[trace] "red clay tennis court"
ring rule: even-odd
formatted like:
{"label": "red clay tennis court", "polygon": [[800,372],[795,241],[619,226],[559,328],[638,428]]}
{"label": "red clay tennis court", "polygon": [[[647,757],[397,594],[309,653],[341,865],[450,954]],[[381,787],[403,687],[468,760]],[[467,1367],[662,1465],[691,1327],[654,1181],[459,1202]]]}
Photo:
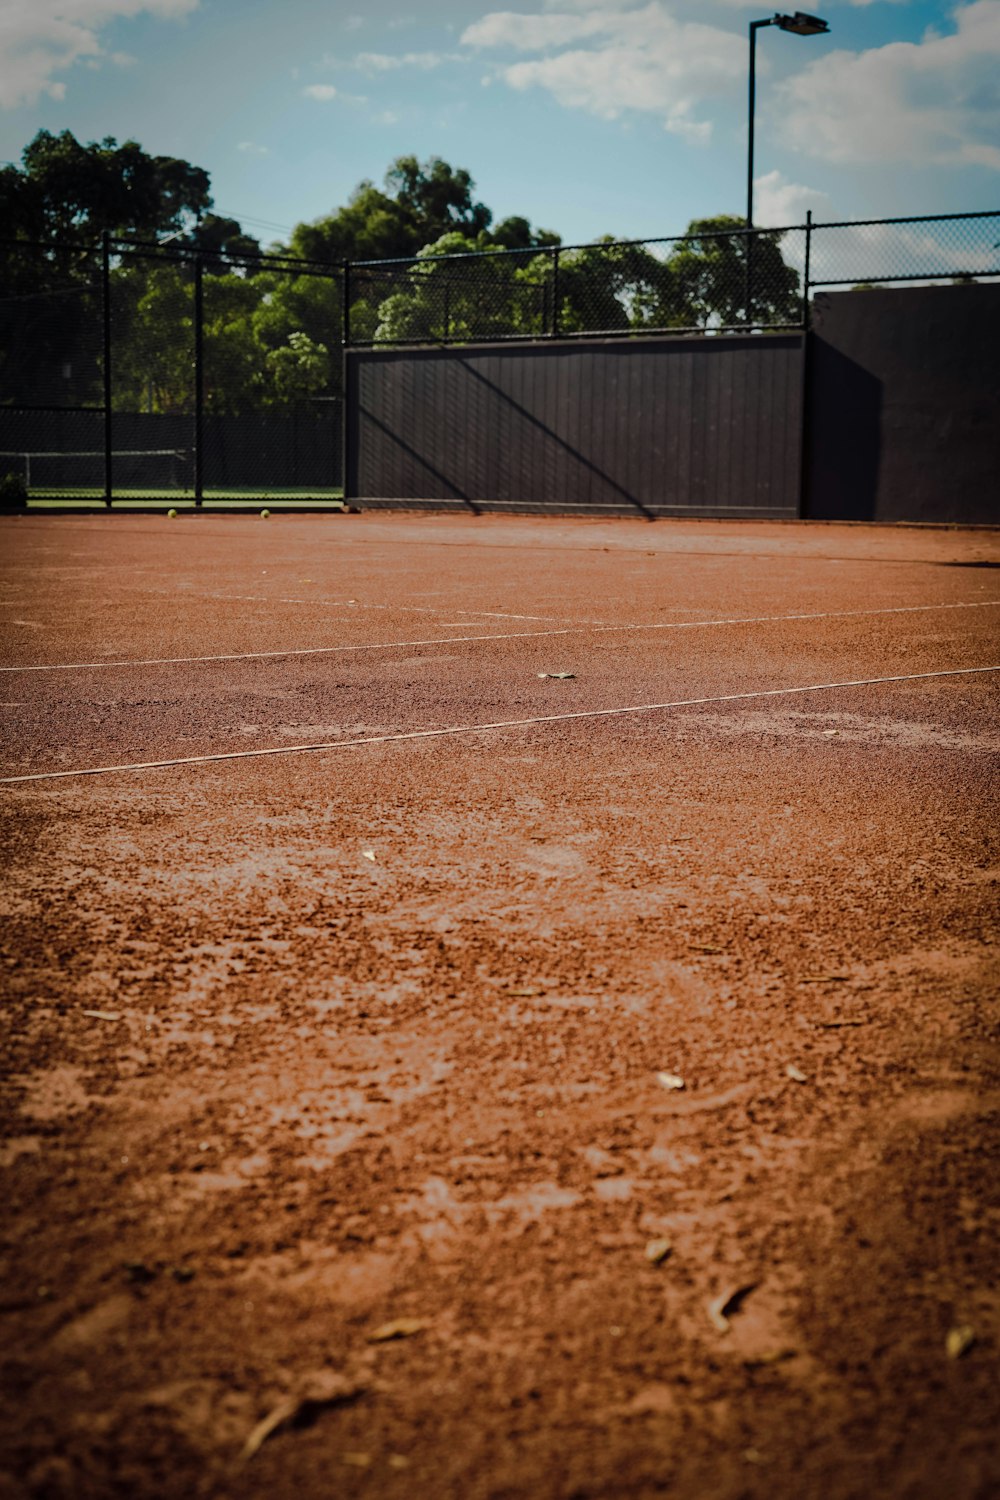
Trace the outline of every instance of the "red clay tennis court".
{"label": "red clay tennis court", "polygon": [[328,517],[21,517],[4,519],[3,785],[5,866],[3,1435],[0,1494],[14,1496],[691,1497],[986,1497],[1000,1484],[996,1366],[1000,1048],[997,1041],[998,539],[991,531],[385,515]]}

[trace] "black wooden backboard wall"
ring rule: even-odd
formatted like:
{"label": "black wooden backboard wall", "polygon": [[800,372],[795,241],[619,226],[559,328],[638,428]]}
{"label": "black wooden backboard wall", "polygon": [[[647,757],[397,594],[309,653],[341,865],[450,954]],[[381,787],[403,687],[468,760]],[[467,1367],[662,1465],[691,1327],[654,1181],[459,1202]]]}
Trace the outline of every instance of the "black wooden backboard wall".
{"label": "black wooden backboard wall", "polygon": [[348,357],[347,495],[367,508],[381,504],[493,511],[639,516],[786,517],[799,515],[803,383],[803,337],[795,334],[418,349],[353,349]]}

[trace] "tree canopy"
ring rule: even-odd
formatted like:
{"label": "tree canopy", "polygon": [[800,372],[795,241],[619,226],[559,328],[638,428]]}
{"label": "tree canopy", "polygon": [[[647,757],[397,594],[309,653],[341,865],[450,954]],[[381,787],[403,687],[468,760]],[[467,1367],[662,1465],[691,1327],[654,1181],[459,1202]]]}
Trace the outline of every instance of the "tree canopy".
{"label": "tree canopy", "polygon": [[473,244],[515,249],[559,243],[559,236],[550,230],[533,230],[527,218],[508,218],[492,229],[493,216],[489,208],[473,199],[475,184],[467,169],[453,167],[437,156],[422,163],[414,156],[397,157],[385,174],[382,189],[366,179],[355,189],[348,204],[311,223],[298,225],[284,247],[290,255],[324,261],[371,260],[413,257],[448,234],[457,234]]}
{"label": "tree canopy", "polygon": [[146,239],[184,233],[209,214],[212,204],[209,173],[180,158],[148,155],[135,140],[119,143],[112,137],[82,145],[68,129],[57,135],[41,129],[23,151],[21,168],[11,164],[0,170],[0,208],[8,235],[25,239],[94,241],[105,231],[118,237]]}
{"label": "tree canopy", "polygon": [[692,221],[686,238],[658,245],[604,240],[579,248],[563,249],[559,235],[515,214],[495,223],[469,172],[436,157],[399,156],[378,186],[363,180],[345,204],[310,223],[300,223],[274,254],[315,264],[298,266],[261,256],[258,242],[235,219],[214,213],[209,172],[179,158],[149,155],[135,140],[81,143],[69,132],[40,131],[24,150],[21,165],[0,168],[0,202],[7,242],[0,245],[0,401],[85,404],[101,400],[101,235],[165,248],[117,253],[111,269],[113,402],[119,410],[186,411],[192,406],[195,254],[202,267],[204,380],[207,409],[223,412],[290,409],[340,395],[342,318],[341,264],[351,261],[351,337],[376,342],[680,329],[787,323],[797,319],[800,278],[781,256],[781,232],[757,231],[750,245],[742,219],[725,215]]}

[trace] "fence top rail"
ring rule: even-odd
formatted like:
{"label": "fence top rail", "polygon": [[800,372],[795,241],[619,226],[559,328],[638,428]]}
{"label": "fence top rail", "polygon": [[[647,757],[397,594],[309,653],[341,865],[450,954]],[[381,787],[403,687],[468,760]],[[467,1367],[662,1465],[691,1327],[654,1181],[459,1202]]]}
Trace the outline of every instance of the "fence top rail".
{"label": "fence top rail", "polygon": [[[112,254],[154,255],[165,260],[192,261],[200,259],[207,261],[228,261],[234,264],[255,263],[318,267],[331,274],[342,274],[345,262],[270,253],[234,252],[169,246],[159,241],[120,239],[110,236],[107,242]],[[64,240],[40,240],[11,236],[0,236],[0,245],[44,251],[71,251],[86,255],[100,255],[103,248],[103,239],[91,242]]]}
{"label": "fence top rail", "polygon": [[440,337],[423,340],[411,337],[354,340],[346,347],[349,353],[378,353],[382,351],[397,353],[410,349],[416,352],[427,353],[497,344],[533,344],[552,349],[563,343],[605,339],[618,342],[631,339],[638,343],[653,338],[690,341],[696,338],[722,343],[726,339],[756,338],[761,333],[795,336],[805,332],[804,322],[782,323],[736,323],[707,328],[702,325],[673,325],[641,326],[624,329],[596,329],[561,331],[555,339],[546,334],[520,332],[509,334],[490,332],[481,337],[462,335],[446,339]]}
{"label": "fence top rail", "polygon": [[[1000,278],[1000,264],[994,268],[980,269],[965,271],[955,268],[939,273],[915,273],[880,277],[868,283],[860,282],[866,292],[900,283],[923,283],[970,284]],[[857,288],[859,284],[858,278],[827,279],[821,278],[810,282],[810,290],[837,287]]]}
{"label": "fence top rail", "polygon": [[913,215],[891,218],[856,220],[828,221],[821,223],[813,222],[811,226],[814,231],[828,229],[872,227],[953,221],[978,220],[1000,217],[1000,209],[979,211],[930,215]]}

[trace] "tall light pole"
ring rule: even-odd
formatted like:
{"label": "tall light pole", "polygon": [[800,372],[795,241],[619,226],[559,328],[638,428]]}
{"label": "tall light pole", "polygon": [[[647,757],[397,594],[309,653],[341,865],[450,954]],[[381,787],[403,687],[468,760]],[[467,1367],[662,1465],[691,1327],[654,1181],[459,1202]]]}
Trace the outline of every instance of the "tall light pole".
{"label": "tall light pole", "polygon": [[807,36],[825,33],[830,30],[829,24],[822,18],[796,11],[793,15],[776,14],[770,18],[753,21],[749,24],[748,156],[747,175],[747,200],[746,223],[748,228],[752,227],[753,219],[754,118],[755,108],[755,66],[756,34],[759,29],[774,25],[783,30],[802,36]]}

